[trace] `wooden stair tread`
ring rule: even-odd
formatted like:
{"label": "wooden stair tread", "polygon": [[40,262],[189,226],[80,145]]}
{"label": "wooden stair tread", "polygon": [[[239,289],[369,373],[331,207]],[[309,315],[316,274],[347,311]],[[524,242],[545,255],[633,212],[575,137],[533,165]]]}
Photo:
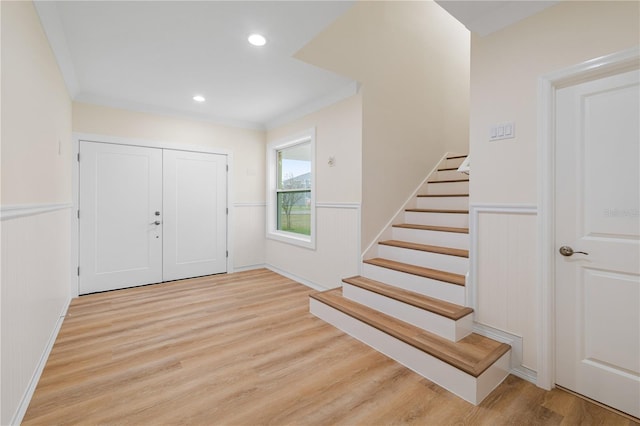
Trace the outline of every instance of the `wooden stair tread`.
{"label": "wooden stair tread", "polygon": [[437,270],[409,264],[399,262],[382,258],[374,258],[362,261],[365,263],[397,271],[445,282],[456,285],[465,286],[465,276],[460,274]]}
{"label": "wooden stair tread", "polygon": [[445,183],[466,182],[469,182],[469,178],[465,178],[467,179],[453,179],[443,180],[429,181],[426,183],[430,184]]}
{"label": "wooden stair tread", "polygon": [[467,197],[470,195],[467,193],[463,194],[418,194],[417,197]]}
{"label": "wooden stair tread", "polygon": [[359,304],[343,297],[339,288],[320,293],[311,293],[311,297],[361,321],[457,368],[476,378],[481,374],[503,355],[509,351],[510,346],[473,333],[457,342],[452,342],[375,310]]}
{"label": "wooden stair tread", "polygon": [[438,171],[453,171],[458,169],[460,167],[451,167],[449,168],[442,168],[436,170]]}
{"label": "wooden stair tread", "polygon": [[355,277],[346,278],[341,281],[358,287],[402,302],[439,315],[455,321],[473,312],[472,308],[462,306],[427,296],[407,290],[392,286],[360,276],[353,276]]}
{"label": "wooden stair tread", "polygon": [[469,228],[448,227],[427,225],[411,224],[404,223],[402,224],[397,224],[393,225],[393,227],[422,230],[443,232],[464,233],[469,234]]}
{"label": "wooden stair tread", "polygon": [[409,208],[404,211],[411,212],[436,213],[441,213],[462,214],[468,214],[469,210],[446,209],[427,209]]}
{"label": "wooden stair tread", "polygon": [[423,251],[454,256],[468,258],[469,256],[469,251],[467,250],[445,247],[422,244],[402,241],[396,240],[388,240],[384,241],[380,241],[378,244],[413,250]]}
{"label": "wooden stair tread", "polygon": [[447,157],[446,160],[457,159],[461,158],[465,158],[469,155],[459,155],[455,156]]}

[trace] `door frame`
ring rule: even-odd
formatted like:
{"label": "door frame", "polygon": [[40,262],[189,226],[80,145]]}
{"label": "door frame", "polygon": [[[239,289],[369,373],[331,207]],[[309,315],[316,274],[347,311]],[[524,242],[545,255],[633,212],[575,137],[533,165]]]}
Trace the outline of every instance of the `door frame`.
{"label": "door frame", "polygon": [[541,76],[538,81],[538,168],[538,233],[539,237],[538,254],[539,276],[538,274],[537,296],[539,309],[538,360],[537,386],[549,390],[555,387],[555,324],[556,320],[555,307],[555,216],[555,168],[556,164],[555,151],[555,93],[558,89],[601,78],[638,68],[640,61],[640,46],[593,59]]}
{"label": "door frame", "polygon": [[227,157],[228,170],[227,175],[227,197],[226,201],[228,210],[227,221],[227,233],[226,244],[228,255],[226,262],[227,273],[233,273],[233,241],[234,216],[233,201],[233,152],[225,149],[212,148],[196,145],[191,145],[172,142],[121,137],[75,132],[72,135],[72,168],[71,172],[72,188],[72,201],[70,255],[70,297],[75,298],[79,296],[79,278],[77,272],[79,261],[79,220],[76,213],[79,208],[79,162],[77,161],[79,153],[80,141],[95,142],[122,145],[205,153],[223,155]]}

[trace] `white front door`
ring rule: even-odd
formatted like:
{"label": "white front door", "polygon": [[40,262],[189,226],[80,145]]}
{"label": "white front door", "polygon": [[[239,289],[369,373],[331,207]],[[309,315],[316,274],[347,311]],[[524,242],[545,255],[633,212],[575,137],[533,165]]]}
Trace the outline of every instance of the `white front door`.
{"label": "white front door", "polygon": [[80,146],[80,165],[79,206],[80,214],[79,269],[79,293],[83,294],[158,282],[162,281],[162,227],[155,224],[155,213],[162,210],[162,150],[156,149],[81,141]]}
{"label": "white front door", "polygon": [[227,163],[225,155],[180,151],[164,150],[164,173],[163,226],[164,230],[163,275],[164,281],[226,272],[226,244],[227,192],[226,171]]}
{"label": "white front door", "polygon": [[79,294],[83,294],[226,272],[227,250],[227,156],[222,155],[133,146],[80,141],[79,230]]}
{"label": "white front door", "polygon": [[567,388],[634,416],[640,417],[640,176],[639,124],[640,108],[639,71],[631,71],[560,89],[556,92],[556,193],[555,205],[556,297],[556,384]]}

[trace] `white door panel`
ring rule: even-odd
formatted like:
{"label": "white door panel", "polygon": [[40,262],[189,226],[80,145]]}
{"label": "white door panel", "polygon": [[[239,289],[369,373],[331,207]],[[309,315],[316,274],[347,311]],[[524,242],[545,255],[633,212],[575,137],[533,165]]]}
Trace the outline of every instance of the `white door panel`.
{"label": "white door panel", "polygon": [[165,281],[197,276],[226,272],[226,197],[226,156],[213,154],[164,150],[164,165],[164,244],[163,277]]}
{"label": "white door panel", "polygon": [[80,186],[79,195],[80,213],[79,294],[83,294],[211,274],[226,272],[227,228],[227,189],[226,156],[220,155],[82,141],[80,145]]}
{"label": "white door panel", "polygon": [[80,270],[79,293],[83,294],[162,281],[161,255],[162,251],[162,228],[153,224],[155,211],[160,211],[162,202],[162,150],[81,141],[80,146],[80,176],[79,201],[81,216],[80,225],[79,264]]}
{"label": "white door panel", "polygon": [[640,177],[639,170],[640,148],[640,96],[638,71],[633,71],[561,89],[556,92],[556,250],[565,245],[589,254],[575,254],[569,257],[556,255],[556,380],[558,384],[640,418]]}

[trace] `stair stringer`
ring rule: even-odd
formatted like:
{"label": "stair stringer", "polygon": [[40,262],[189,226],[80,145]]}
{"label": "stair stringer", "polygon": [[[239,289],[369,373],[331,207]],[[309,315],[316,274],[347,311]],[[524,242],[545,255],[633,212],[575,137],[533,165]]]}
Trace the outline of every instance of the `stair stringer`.
{"label": "stair stringer", "polygon": [[435,165],[429,172],[424,179],[409,196],[404,203],[396,212],[387,223],[380,232],[366,248],[361,255],[361,261],[368,258],[377,257],[377,247],[379,242],[391,238],[392,225],[403,223],[405,210],[409,208],[416,208],[417,204],[417,196],[428,183],[428,181],[437,171],[443,161],[444,161],[450,156],[465,155],[463,154],[449,152],[445,152]]}

